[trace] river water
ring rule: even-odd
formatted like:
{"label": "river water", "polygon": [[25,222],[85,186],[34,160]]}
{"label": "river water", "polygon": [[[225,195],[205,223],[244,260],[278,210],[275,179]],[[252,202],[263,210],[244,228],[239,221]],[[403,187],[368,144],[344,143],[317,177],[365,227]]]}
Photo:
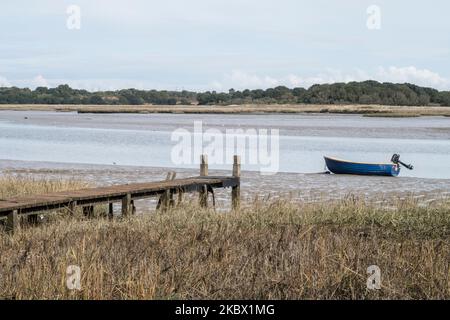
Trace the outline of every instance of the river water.
{"label": "river water", "polygon": [[[164,114],[80,114],[74,113],[23,111],[0,111],[0,159],[11,160],[129,166],[197,168],[198,164],[193,161],[182,163],[174,162],[171,152],[178,142],[171,139],[175,130],[183,129],[194,137],[194,121],[201,122],[203,132],[213,128],[220,133],[225,133],[227,129],[253,130],[257,135],[264,130],[279,130],[279,152],[276,156],[276,167],[280,172],[303,173],[312,173],[324,171],[323,155],[327,155],[356,161],[371,162],[388,162],[394,153],[400,153],[402,160],[415,166],[414,171],[402,170],[401,176],[406,177],[437,179],[450,179],[450,118],[440,117],[405,118],[370,118],[357,115],[276,115],[272,114],[256,115],[210,115]],[[262,168],[260,164],[247,164],[244,157],[243,170],[257,171]],[[212,169],[230,169],[230,164],[212,163]],[[226,157],[225,148],[223,159],[230,162]],[[245,152],[249,152],[248,144]],[[191,159],[194,160],[194,150]]]}

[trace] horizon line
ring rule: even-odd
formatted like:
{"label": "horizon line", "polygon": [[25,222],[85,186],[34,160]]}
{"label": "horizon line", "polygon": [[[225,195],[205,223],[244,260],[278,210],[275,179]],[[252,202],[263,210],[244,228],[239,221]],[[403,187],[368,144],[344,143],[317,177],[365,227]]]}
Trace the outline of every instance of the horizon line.
{"label": "horizon line", "polygon": [[185,91],[193,93],[205,93],[209,92],[224,93],[228,93],[232,90],[241,92],[248,90],[250,91],[261,90],[265,91],[271,89],[283,87],[291,90],[298,89],[303,89],[308,90],[315,86],[332,85],[342,84],[347,85],[353,83],[362,84],[360,83],[373,82],[379,84],[386,85],[390,84],[395,85],[412,85],[421,88],[435,90],[439,92],[450,92],[450,88],[446,90],[441,90],[435,87],[429,86],[423,86],[410,82],[391,82],[387,81],[383,82],[377,80],[367,79],[369,80],[353,81],[346,81],[317,83],[307,87],[297,86],[299,87],[292,86],[280,85],[264,88],[254,88],[236,89],[232,87],[225,91],[221,91],[212,89],[210,90],[168,89],[159,89],[151,88],[145,89],[133,87],[124,87],[116,89],[96,90],[92,90],[74,87],[67,83],[62,83],[55,86],[37,86],[33,89],[28,86],[23,86],[25,87],[10,85],[12,86],[0,86],[0,90],[5,89],[27,89],[31,91],[36,91],[38,88],[55,89],[62,86],[67,86],[71,89],[75,90],[86,91],[90,93],[107,92],[113,92],[125,90],[148,91],[156,91],[181,92]]}

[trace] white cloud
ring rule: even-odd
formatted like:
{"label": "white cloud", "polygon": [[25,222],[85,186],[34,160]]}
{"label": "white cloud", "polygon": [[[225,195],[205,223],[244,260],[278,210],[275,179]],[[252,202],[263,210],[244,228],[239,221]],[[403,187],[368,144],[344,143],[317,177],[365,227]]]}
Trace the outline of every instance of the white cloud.
{"label": "white cloud", "polygon": [[427,86],[445,90],[449,90],[450,84],[450,80],[443,77],[438,74],[427,69],[418,69],[413,66],[400,68],[392,66],[388,68],[379,67],[376,77],[385,81],[400,83],[408,82],[423,86]]}
{"label": "white cloud", "polygon": [[337,70],[328,70],[327,72],[312,76],[307,76],[305,77],[293,74],[277,78],[270,76],[262,76],[247,73],[241,70],[234,70],[229,74],[225,75],[223,81],[216,81],[212,83],[212,86],[218,90],[222,89],[226,90],[230,88],[241,89],[253,89],[260,88],[264,89],[281,85],[284,85],[290,87],[309,87],[315,84],[319,84],[341,82],[359,81],[367,79],[371,77],[362,71],[358,70],[351,74],[345,74]]}
{"label": "white cloud", "polygon": [[210,85],[217,90],[228,90],[229,88],[242,89],[246,89],[267,88],[282,85],[290,87],[303,87],[308,88],[315,84],[320,84],[342,82],[373,80],[381,82],[406,83],[411,83],[423,86],[432,87],[441,90],[450,90],[450,79],[445,78],[436,73],[426,69],[419,69],[413,66],[407,67],[396,67],[392,66],[387,68],[383,67],[379,67],[375,71],[369,72],[357,69],[350,72],[343,72],[339,70],[327,70],[326,72],[311,76],[303,76],[292,74],[280,77],[274,77],[266,75],[262,76],[254,74],[247,73],[241,70],[234,70],[229,74],[225,75],[222,81],[215,81]]}
{"label": "white cloud", "polygon": [[218,90],[228,89],[232,87],[227,88],[223,86],[229,83],[230,84],[235,84],[235,88],[262,88],[273,87],[279,85],[283,80],[274,78],[269,76],[265,76],[261,77],[256,75],[249,74],[240,70],[233,70],[231,74],[226,74],[224,81],[213,81],[212,86]]}
{"label": "white cloud", "polygon": [[49,87],[49,85],[47,81],[42,75],[38,75],[31,82],[33,87]]}
{"label": "white cloud", "polygon": [[40,75],[31,79],[9,80],[0,76],[0,86],[12,86],[36,88],[40,86],[55,87],[62,84],[67,84],[73,88],[86,89],[90,91],[107,90],[117,90],[126,88],[168,90],[185,90],[204,91],[208,90],[227,91],[231,88],[240,90],[245,89],[264,89],[281,85],[289,87],[301,87],[308,88],[315,84],[372,80],[383,82],[403,83],[407,82],[423,86],[432,87],[441,90],[450,90],[450,79],[444,77],[427,69],[419,69],[413,66],[409,67],[393,67],[379,67],[369,72],[357,69],[346,72],[339,70],[329,69],[324,72],[308,76],[293,74],[277,77],[269,75],[261,75],[236,69],[229,73],[224,75],[223,79],[210,82],[209,85],[201,84],[165,84],[147,80],[102,78],[92,79],[59,79],[55,78],[47,79]]}
{"label": "white cloud", "polygon": [[183,90],[202,91],[211,90],[212,86],[206,86],[203,84],[185,85],[177,83],[172,84],[168,84],[147,80],[127,79],[105,78],[76,79],[52,78],[45,78],[41,76],[36,76],[38,77],[25,79],[18,79],[10,82],[13,85],[22,88],[29,88],[34,89],[39,86],[46,86],[50,88],[56,87],[60,85],[66,84],[75,89],[84,89],[90,91],[110,91],[132,88],[142,90],[149,90],[153,89],[158,90],[170,90],[179,91]]}
{"label": "white cloud", "polygon": [[5,77],[0,76],[0,87],[10,87],[11,85]]}

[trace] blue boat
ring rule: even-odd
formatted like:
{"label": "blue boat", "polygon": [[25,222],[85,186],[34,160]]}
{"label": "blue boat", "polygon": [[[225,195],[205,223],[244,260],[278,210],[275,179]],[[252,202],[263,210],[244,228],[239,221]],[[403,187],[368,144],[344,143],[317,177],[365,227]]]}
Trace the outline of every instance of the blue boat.
{"label": "blue boat", "polygon": [[400,172],[400,164],[411,170],[414,168],[410,165],[407,165],[401,162],[398,155],[394,155],[392,158],[392,163],[373,163],[353,162],[334,158],[330,157],[324,157],[327,167],[332,173],[337,174],[369,175],[378,176],[398,176]]}

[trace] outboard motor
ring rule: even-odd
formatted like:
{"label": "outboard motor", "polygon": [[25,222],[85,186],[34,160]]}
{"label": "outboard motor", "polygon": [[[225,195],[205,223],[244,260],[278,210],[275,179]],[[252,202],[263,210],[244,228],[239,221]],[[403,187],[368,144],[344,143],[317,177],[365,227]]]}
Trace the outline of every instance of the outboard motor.
{"label": "outboard motor", "polygon": [[391,162],[398,165],[399,164],[410,170],[412,170],[415,168],[410,164],[408,165],[404,163],[401,161],[400,160],[400,155],[398,154],[394,154],[392,157]]}

